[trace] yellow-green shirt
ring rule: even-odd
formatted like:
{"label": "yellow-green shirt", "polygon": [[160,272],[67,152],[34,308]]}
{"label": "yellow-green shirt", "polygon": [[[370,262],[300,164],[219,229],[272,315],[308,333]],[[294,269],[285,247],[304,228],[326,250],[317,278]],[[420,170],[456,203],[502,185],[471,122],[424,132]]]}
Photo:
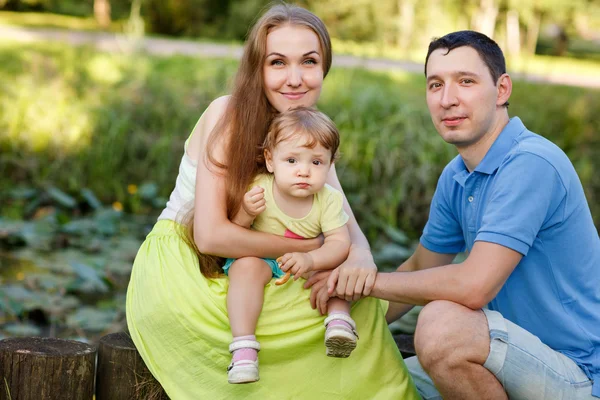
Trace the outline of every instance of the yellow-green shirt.
{"label": "yellow-green shirt", "polygon": [[349,217],[343,209],[343,196],[341,192],[326,184],[321,190],[314,195],[312,208],[308,214],[302,218],[293,218],[285,214],[276,204],[273,195],[273,174],[261,174],[256,177],[252,186],[263,186],[266,203],[266,208],[254,221],[251,229],[283,236],[289,236],[289,232],[305,238],[313,238],[324,232],[328,232],[341,227],[347,223]]}

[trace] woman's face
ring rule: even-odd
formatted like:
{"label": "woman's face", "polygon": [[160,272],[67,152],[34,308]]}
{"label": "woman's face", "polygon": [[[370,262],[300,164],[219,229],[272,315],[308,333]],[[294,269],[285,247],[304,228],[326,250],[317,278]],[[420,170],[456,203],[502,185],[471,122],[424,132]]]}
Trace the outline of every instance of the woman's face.
{"label": "woman's face", "polygon": [[320,95],[324,76],[322,63],[323,57],[322,51],[318,37],[315,32],[308,28],[289,24],[271,30],[267,35],[266,56],[263,68],[264,88],[266,96],[273,107],[280,112],[301,106],[310,107],[315,105]]}

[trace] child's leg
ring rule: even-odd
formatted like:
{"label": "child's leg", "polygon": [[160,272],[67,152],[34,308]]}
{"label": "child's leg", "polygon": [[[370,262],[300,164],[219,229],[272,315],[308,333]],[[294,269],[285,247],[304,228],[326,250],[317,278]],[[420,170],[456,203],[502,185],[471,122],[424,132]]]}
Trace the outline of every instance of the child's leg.
{"label": "child's leg", "polygon": [[344,358],[349,356],[356,346],[358,337],[356,330],[356,326],[350,315],[350,303],[342,299],[333,297],[327,302],[328,312],[328,316],[325,321],[326,329],[325,338],[326,352],[327,356]]}
{"label": "child's leg", "polygon": [[259,379],[257,357],[259,346],[254,335],[258,318],[262,309],[264,296],[264,287],[271,280],[272,272],[263,259],[248,257],[234,261],[228,271],[230,282],[227,297],[227,307],[233,338],[230,350],[233,354],[228,376],[229,383],[240,383],[253,382]]}
{"label": "child's leg", "polygon": [[272,276],[272,272],[264,260],[252,257],[247,257],[236,260],[231,266],[228,272],[230,281],[227,296],[227,307],[232,333],[234,338],[239,336],[254,335],[258,318],[262,309],[264,297],[264,289],[266,285],[270,280]]}

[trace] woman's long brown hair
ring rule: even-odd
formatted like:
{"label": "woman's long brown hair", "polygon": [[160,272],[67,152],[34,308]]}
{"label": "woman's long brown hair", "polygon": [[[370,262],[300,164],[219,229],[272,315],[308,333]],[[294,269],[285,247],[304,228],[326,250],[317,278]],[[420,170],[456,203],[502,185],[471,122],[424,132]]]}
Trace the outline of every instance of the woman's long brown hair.
{"label": "woman's long brown hair", "polygon": [[[283,3],[279,3],[269,8],[253,27],[248,37],[238,70],[234,82],[232,93],[223,116],[212,131],[207,142],[206,152],[208,167],[214,167],[225,174],[227,195],[227,215],[230,220],[240,209],[243,196],[256,175],[265,169],[264,164],[259,161],[262,157],[262,146],[272,118],[276,111],[269,102],[264,91],[263,66],[266,55],[266,47],[267,35],[272,29],[286,25],[302,26],[311,29],[318,37],[323,54],[323,70],[326,77],[331,65],[332,55],[330,37],[324,24],[318,17],[303,8]],[[193,236],[193,209],[184,222],[186,241],[197,251],[200,262],[200,269],[203,275],[210,278],[218,276],[222,271],[222,258],[198,252]],[[220,161],[213,156],[216,145],[225,143],[224,160]]]}

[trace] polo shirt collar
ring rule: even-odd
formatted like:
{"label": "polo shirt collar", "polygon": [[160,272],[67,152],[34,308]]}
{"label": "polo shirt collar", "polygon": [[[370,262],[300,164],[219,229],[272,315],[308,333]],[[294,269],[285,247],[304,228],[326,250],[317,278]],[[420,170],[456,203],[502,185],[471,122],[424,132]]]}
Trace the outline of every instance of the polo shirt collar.
{"label": "polo shirt collar", "polygon": [[499,167],[501,163],[513,146],[514,139],[526,129],[519,117],[513,117],[505,127],[490,148],[482,160],[474,170],[478,172],[488,174],[492,174]]}
{"label": "polo shirt collar", "polygon": [[[519,117],[513,117],[503,129],[482,160],[477,166],[474,171],[486,174],[492,174],[497,169],[512,147],[514,139],[523,132],[526,128]],[[454,180],[464,187],[467,179],[470,174],[460,154],[453,162],[453,170],[455,171]]]}

